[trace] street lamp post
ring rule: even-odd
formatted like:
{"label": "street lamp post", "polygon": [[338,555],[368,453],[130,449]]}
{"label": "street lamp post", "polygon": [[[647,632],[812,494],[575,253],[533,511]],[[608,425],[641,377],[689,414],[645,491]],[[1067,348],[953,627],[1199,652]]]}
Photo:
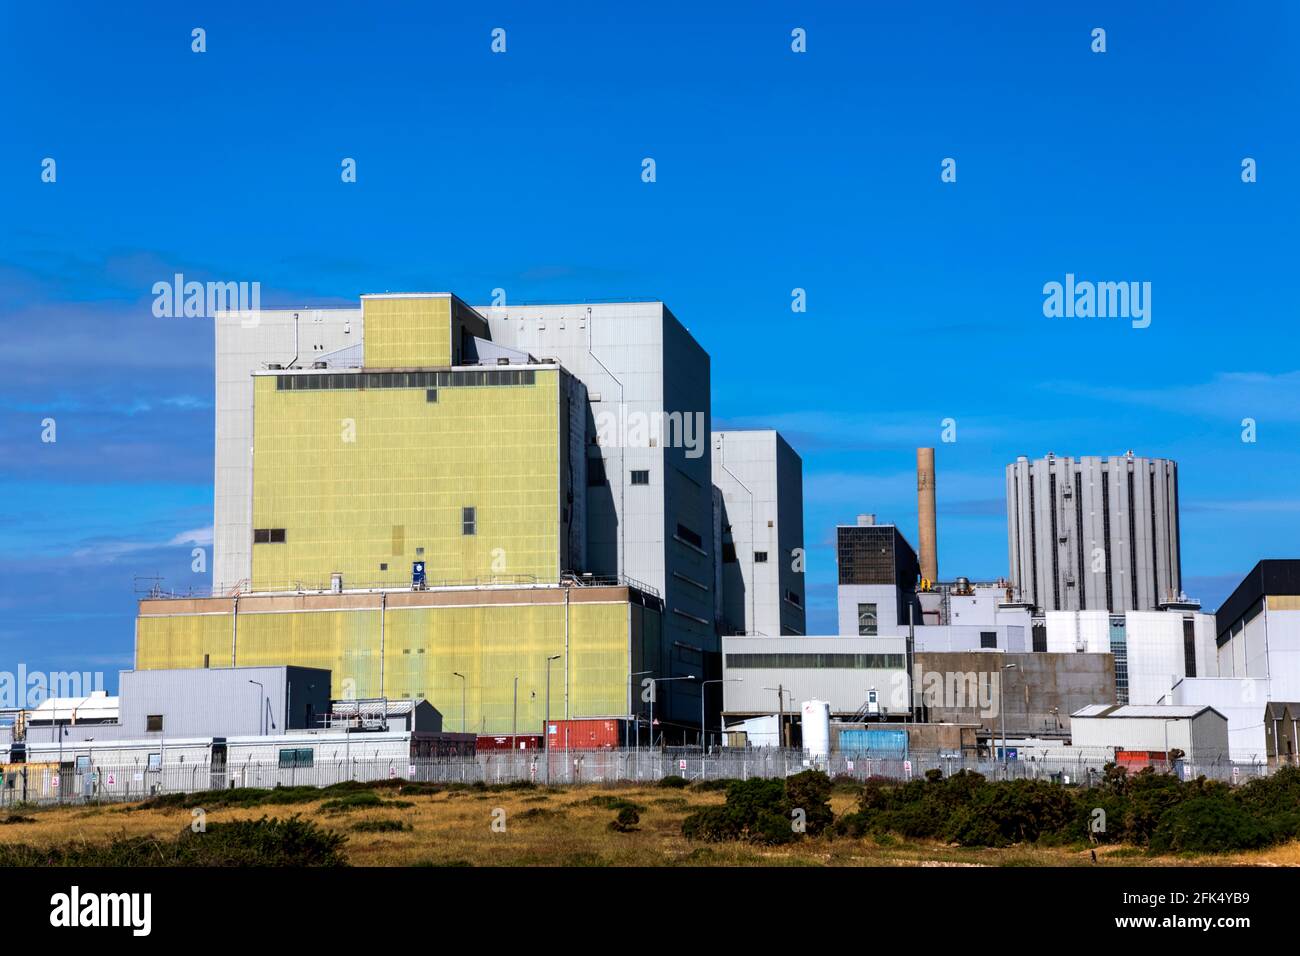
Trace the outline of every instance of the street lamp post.
{"label": "street lamp post", "polygon": [[466,703],[466,692],[467,680],[464,674],[457,672],[453,672],[453,676],[460,678],[462,681],[462,725],[461,732],[466,734],[467,730]]}
{"label": "street lamp post", "polygon": [[[517,750],[517,714],[518,692],[518,675],[515,675],[513,683],[513,696],[512,725],[511,746],[512,752]],[[512,763],[514,758],[512,756]]]}
{"label": "street lamp post", "polygon": [[545,780],[548,786],[550,782],[550,766],[551,760],[549,746],[550,693],[551,687],[550,676],[550,666],[552,661],[561,659],[561,655],[554,655],[546,658],[546,681],[545,704],[545,716],[543,728],[543,743],[546,759],[546,769]]}
{"label": "street lamp post", "polygon": [[[644,676],[654,672],[650,670],[646,670],[639,672],[633,672],[629,674],[629,691],[628,695],[629,715],[629,721],[632,722],[635,729],[634,749],[639,750],[639,716],[635,715],[632,699],[633,695],[633,679],[638,676]],[[625,730],[625,748],[627,741],[627,734]]]}
{"label": "street lamp post", "polygon": [[[1005,723],[1006,696],[1004,692],[1005,679],[1000,681],[999,692],[999,713],[1001,726],[1002,746],[1003,780],[1008,779],[1008,765],[1007,742]],[[1002,666],[1001,671],[1005,671],[1016,668],[1018,664],[1012,663]]]}
{"label": "street lamp post", "polygon": [[693,675],[684,675],[686,676],[658,678],[651,681],[652,687],[652,691],[650,701],[650,731],[651,739],[650,741],[652,749],[654,745],[654,722],[653,717],[655,700],[657,693],[654,686],[658,683],[675,681],[680,680],[694,680],[697,678]]}
{"label": "street lamp post", "polygon": [[707,685],[712,683],[735,682],[743,682],[742,678],[725,678],[723,679],[716,679],[706,680],[701,683],[701,748],[702,756],[705,751],[705,737],[706,733],[705,716],[705,703],[706,689]]}

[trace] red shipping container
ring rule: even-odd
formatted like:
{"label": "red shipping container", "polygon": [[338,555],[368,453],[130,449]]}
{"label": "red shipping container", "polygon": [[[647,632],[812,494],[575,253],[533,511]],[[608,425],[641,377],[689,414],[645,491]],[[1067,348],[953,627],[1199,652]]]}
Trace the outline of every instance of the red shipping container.
{"label": "red shipping container", "polygon": [[623,747],[628,720],[615,718],[553,720],[548,723],[548,747],[553,750],[609,750]]}

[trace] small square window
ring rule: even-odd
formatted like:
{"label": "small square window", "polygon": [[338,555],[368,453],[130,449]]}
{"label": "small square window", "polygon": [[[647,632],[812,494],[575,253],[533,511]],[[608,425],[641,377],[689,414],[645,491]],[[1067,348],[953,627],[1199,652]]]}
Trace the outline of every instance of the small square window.
{"label": "small square window", "polygon": [[286,534],[285,529],[269,529],[269,543],[284,543]]}
{"label": "small square window", "polygon": [[631,485],[649,485],[649,470],[633,470],[631,473]]}
{"label": "small square window", "polygon": [[268,529],[254,529],[254,543],[268,543],[270,539],[269,537],[270,533]]}
{"label": "small square window", "polygon": [[380,571],[388,571],[388,563],[380,563],[379,568]]}
{"label": "small square window", "polygon": [[997,646],[997,635],[996,631],[981,631],[980,636],[982,649],[995,649]]}
{"label": "small square window", "polygon": [[476,535],[476,507],[463,507],[462,512],[462,531],[463,535]]}
{"label": "small square window", "polygon": [[161,732],[163,729],[163,715],[157,714],[153,715],[147,715],[146,720],[146,732]]}
{"label": "small square window", "polygon": [[430,388],[426,390],[426,402],[435,403],[438,401],[438,390],[435,388]]}
{"label": "small square window", "polygon": [[764,551],[755,551],[754,556],[754,561],[757,563],[766,563],[768,560],[768,552]]}

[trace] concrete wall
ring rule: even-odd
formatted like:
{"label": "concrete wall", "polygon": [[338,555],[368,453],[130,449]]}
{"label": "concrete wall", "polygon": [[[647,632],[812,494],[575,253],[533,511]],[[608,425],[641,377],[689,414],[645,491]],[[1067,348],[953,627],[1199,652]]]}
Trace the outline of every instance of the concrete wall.
{"label": "concrete wall", "polygon": [[[929,720],[980,724],[988,733],[1001,733],[1003,713],[1007,735],[1068,733],[1071,713],[1090,704],[1115,704],[1115,664],[1111,654],[964,652],[916,652],[914,678],[919,700],[927,705]],[[1002,670],[1007,664],[1015,664],[1014,669]]]}

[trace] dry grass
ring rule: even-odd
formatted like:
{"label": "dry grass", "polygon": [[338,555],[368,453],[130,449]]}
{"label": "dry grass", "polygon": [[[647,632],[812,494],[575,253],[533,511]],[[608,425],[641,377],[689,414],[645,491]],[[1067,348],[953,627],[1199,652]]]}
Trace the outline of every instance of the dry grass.
{"label": "dry grass", "polygon": [[[625,786],[500,792],[450,791],[431,795],[385,794],[415,804],[408,808],[361,809],[342,813],[324,813],[319,802],[285,807],[215,810],[207,813],[208,822],[288,815],[295,812],[347,834],[346,854],[351,864],[365,866],[520,866],[543,865],[566,866],[1093,866],[1088,849],[1017,847],[997,850],[967,849],[917,841],[862,839],[811,840],[791,847],[769,848],[735,844],[704,844],[687,841],[679,833],[682,819],[695,808],[722,802],[722,793]],[[190,810],[129,810],[116,806],[20,810],[35,822],[0,826],[0,841],[42,845],[74,841],[105,842],[119,836],[170,836],[191,823]],[[1154,857],[1122,848],[1098,848],[1099,865],[1235,865],[1300,866],[1300,841],[1268,850],[1211,857]],[[591,803],[600,794],[629,801],[641,807],[638,829],[627,834],[608,829],[617,812]],[[407,832],[353,833],[352,824],[371,819],[396,819],[412,825]],[[836,793],[831,802],[837,815],[853,810],[853,797]],[[504,819],[504,831],[492,824]]]}

